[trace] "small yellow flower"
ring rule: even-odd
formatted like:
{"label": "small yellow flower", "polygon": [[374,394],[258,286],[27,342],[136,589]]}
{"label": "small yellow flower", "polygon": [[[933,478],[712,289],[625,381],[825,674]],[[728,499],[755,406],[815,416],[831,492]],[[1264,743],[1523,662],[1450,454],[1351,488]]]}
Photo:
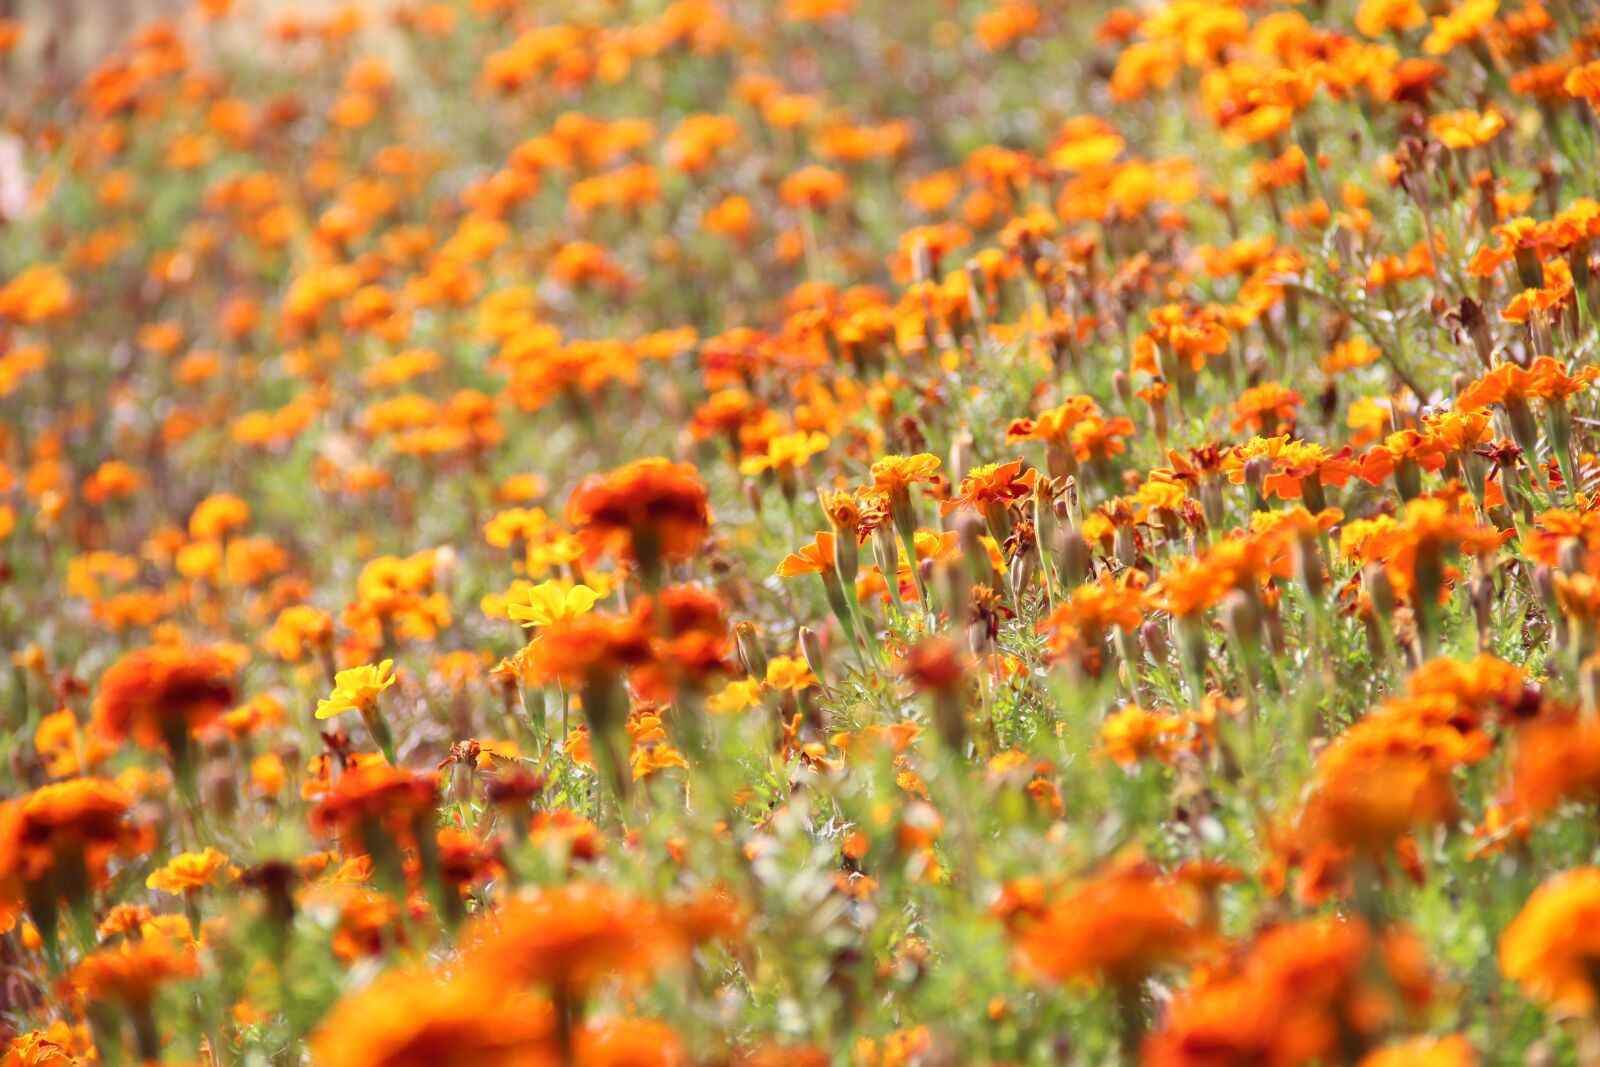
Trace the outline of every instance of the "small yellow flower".
{"label": "small yellow flower", "polygon": [[733,714],[760,704],[761,683],[753,678],[730,682],[720,691],[707,697],[706,702],[707,710],[714,714]]}
{"label": "small yellow flower", "polygon": [[388,658],[376,666],[364,665],[338,672],[335,678],[335,687],[329,697],[319,701],[315,714],[316,719],[326,719],[347,710],[360,710],[374,706],[378,695],[397,680],[390,670],[393,660]]}
{"label": "small yellow flower", "polygon": [[816,679],[807,667],[803,659],[786,656],[776,656],[769,661],[766,676],[766,684],[777,690],[801,690],[815,683]]}
{"label": "small yellow flower", "polygon": [[228,856],[216,849],[209,847],[200,852],[188,852],[175,856],[163,867],[148,875],[146,887],[176,895],[201,888],[229,864]]}
{"label": "small yellow flower", "polygon": [[800,432],[777,435],[770,440],[765,454],[748,457],[742,461],[739,468],[741,474],[754,475],[769,469],[795,469],[828,447],[829,439],[827,435],[816,431],[810,433]]}
{"label": "small yellow flower", "polygon": [[507,609],[510,618],[520,622],[525,627],[547,626],[556,622],[584,615],[591,610],[600,597],[599,592],[585,585],[578,584],[569,586],[560,580],[550,580],[527,589],[525,593],[526,603],[510,603]]}

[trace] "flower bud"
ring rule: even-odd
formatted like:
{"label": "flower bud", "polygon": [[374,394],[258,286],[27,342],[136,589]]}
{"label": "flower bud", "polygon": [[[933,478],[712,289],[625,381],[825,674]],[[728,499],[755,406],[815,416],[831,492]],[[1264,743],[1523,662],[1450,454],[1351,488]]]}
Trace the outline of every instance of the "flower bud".
{"label": "flower bud", "polygon": [[1169,661],[1171,653],[1171,646],[1166,627],[1154,621],[1148,621],[1141,625],[1139,632],[1141,643],[1149,659],[1158,667],[1164,667]]}
{"label": "flower bud", "polygon": [[1247,461],[1244,468],[1244,480],[1251,492],[1253,505],[1256,510],[1264,510],[1266,506],[1263,496],[1264,481],[1272,466],[1271,461],[1265,457],[1258,456]]}
{"label": "flower bud", "polygon": [[1090,577],[1090,556],[1088,548],[1078,530],[1070,526],[1064,525],[1057,530],[1057,558],[1060,577],[1063,584],[1070,587],[1081,584]]}
{"label": "flower bud", "polygon": [[1231,641],[1242,650],[1253,650],[1260,645],[1262,624],[1261,613],[1255,597],[1242,590],[1236,589],[1229,592],[1221,602],[1220,613],[1226,630]]}
{"label": "flower bud", "polygon": [[766,679],[768,658],[761,644],[758,632],[754,624],[744,620],[735,626],[736,645],[740,661],[749,676],[759,680]]}
{"label": "flower bud", "polygon": [[1564,540],[1560,547],[1558,559],[1560,570],[1563,574],[1570,575],[1581,572],[1585,569],[1588,555],[1586,547],[1581,540],[1575,537],[1571,537]]}
{"label": "flower bud", "polygon": [[824,685],[828,684],[828,678],[825,652],[818,634],[810,628],[802,626],[799,631],[799,642],[803,657],[809,669]]}

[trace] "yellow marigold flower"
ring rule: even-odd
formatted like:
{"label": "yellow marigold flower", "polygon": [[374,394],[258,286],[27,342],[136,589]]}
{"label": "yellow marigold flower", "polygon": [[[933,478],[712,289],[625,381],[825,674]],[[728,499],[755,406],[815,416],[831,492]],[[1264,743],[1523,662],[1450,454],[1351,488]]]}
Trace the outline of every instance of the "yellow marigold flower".
{"label": "yellow marigold flower", "polygon": [[769,661],[766,673],[766,683],[774,689],[798,691],[814,684],[816,680],[807,667],[803,659],[787,656],[776,656]]}
{"label": "yellow marigold flower", "polygon": [[721,691],[709,696],[706,700],[706,709],[714,714],[732,714],[757,706],[760,702],[761,683],[753,678],[729,682]]}
{"label": "yellow marigold flower", "polygon": [[1458,1034],[1441,1038],[1425,1037],[1412,1038],[1371,1053],[1361,1060],[1358,1067],[1473,1067],[1478,1061],[1471,1044]]}
{"label": "yellow marigold flower", "polygon": [[208,847],[202,851],[183,853],[174,857],[163,867],[152,873],[147,879],[146,884],[149,888],[176,895],[192,890],[196,890],[210,882],[217,873],[227,867],[229,860],[225,854],[212,847]]}
{"label": "yellow marigold flower", "polygon": [[1423,51],[1429,55],[1444,55],[1458,46],[1474,39],[1489,25],[1498,10],[1499,0],[1464,0],[1446,15],[1433,16],[1431,29],[1423,44]]}
{"label": "yellow marigold flower", "polygon": [[249,521],[251,512],[248,504],[238,497],[226,494],[217,494],[203,500],[195,509],[189,521],[189,532],[191,537],[197,539],[218,539],[227,533],[242,527]]}
{"label": "yellow marigold flower", "polygon": [[770,469],[781,470],[793,470],[807,462],[810,458],[826,449],[829,443],[828,436],[818,431],[807,433],[803,431],[789,434],[779,434],[768,441],[765,453],[748,457],[740,463],[740,474],[755,475]]}
{"label": "yellow marigold flower", "polygon": [[1172,755],[1185,729],[1184,720],[1179,716],[1155,712],[1136,706],[1129,706],[1114,713],[1102,724],[1101,739],[1105,754],[1119,764],[1130,767],[1146,756],[1165,763]]}
{"label": "yellow marigold flower", "polygon": [[358,710],[374,705],[379,693],[393,685],[396,679],[390,671],[393,659],[386,659],[376,666],[364,665],[338,672],[335,678],[335,687],[330,696],[319,702],[314,716],[321,721],[348,710]]}
{"label": "yellow marigold flower", "polygon": [[600,598],[599,592],[585,585],[568,583],[553,578],[523,591],[525,603],[512,602],[507,605],[507,615],[525,627],[541,627],[588,613]]}
{"label": "yellow marigold flower", "polygon": [[57,1041],[49,1034],[39,1031],[33,1031],[19,1036],[12,1041],[0,1063],[4,1067],[77,1067],[78,1061],[67,1046]]}
{"label": "yellow marigold flower", "polygon": [[940,465],[940,460],[929,452],[910,456],[893,455],[884,457],[874,463],[870,472],[874,484],[863,488],[862,492],[879,492],[894,498],[905,493],[910,484],[931,481]]}
{"label": "yellow marigold flower", "polygon": [[1355,17],[1355,23],[1358,30],[1367,37],[1376,38],[1391,30],[1401,31],[1418,28],[1427,21],[1426,12],[1418,0],[1362,0]]}
{"label": "yellow marigold flower", "polygon": [[1446,148],[1456,150],[1476,147],[1486,144],[1506,128],[1506,121],[1503,115],[1492,109],[1482,113],[1466,109],[1434,115],[1428,120],[1428,128]]}

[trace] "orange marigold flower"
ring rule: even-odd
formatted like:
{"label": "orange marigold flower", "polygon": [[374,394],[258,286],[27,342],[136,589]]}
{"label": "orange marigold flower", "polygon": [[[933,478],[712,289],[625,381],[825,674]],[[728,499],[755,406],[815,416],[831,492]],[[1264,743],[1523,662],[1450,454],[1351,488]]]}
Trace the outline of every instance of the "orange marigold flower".
{"label": "orange marigold flower", "polygon": [[176,756],[186,750],[192,734],[206,727],[237,701],[233,678],[238,665],[236,658],[219,649],[154,646],[129,652],[103,674],[94,707],[94,725],[105,737],[114,740],[130,737],[145,748],[168,747]]}
{"label": "orange marigold flower", "polygon": [[1489,26],[1498,8],[1499,0],[1462,0],[1447,14],[1433,17],[1431,29],[1423,43],[1423,50],[1430,55],[1444,55],[1459,45],[1472,41]]}
{"label": "orange marigold flower", "polygon": [[[0,1060],[0,1067],[79,1067],[80,1062],[74,1055],[70,1044],[63,1043],[50,1034],[38,1031],[32,1031],[20,1035],[11,1040]],[[4,20],[0,20],[0,52],[4,51]]]}
{"label": "orange marigold flower", "polygon": [[708,492],[691,464],[674,464],[662,457],[640,459],[605,474],[589,478],[572,494],[565,516],[589,559],[609,554],[626,554],[648,569],[662,561],[677,561],[694,557],[706,540],[711,520]]}
{"label": "orange marigold flower", "polygon": [[1533,893],[1499,940],[1500,971],[1523,987],[1525,993],[1555,1009],[1581,1015],[1592,1011],[1597,1003],[1596,973],[1600,973],[1600,868],[1589,867],[1551,877]]}
{"label": "orange marigold flower", "polygon": [[250,509],[248,504],[236,496],[221,494],[206,498],[195,509],[190,518],[189,525],[190,536],[196,539],[217,539],[234,530],[241,528],[250,520]]}
{"label": "orange marigold flower", "polygon": [[1268,382],[1245,390],[1230,406],[1231,429],[1236,432],[1246,429],[1259,433],[1286,430],[1292,427],[1296,410],[1303,402],[1299,393],[1276,382]]}
{"label": "orange marigold flower", "polygon": [[1458,1035],[1452,1035],[1441,1038],[1421,1037],[1405,1040],[1370,1053],[1360,1061],[1357,1067],[1476,1067],[1477,1056],[1467,1039]]}
{"label": "orange marigold flower", "polygon": [[1165,763],[1175,750],[1188,727],[1182,716],[1155,712],[1131,705],[1110,714],[1101,727],[1101,743],[1105,756],[1124,766],[1132,766],[1144,758],[1152,758]]}
{"label": "orange marigold flower", "polygon": [[199,889],[211,882],[216,875],[228,866],[228,856],[214,848],[208,847],[200,852],[186,852],[173,857],[166,865],[150,874],[146,881],[147,887],[176,895]]}
{"label": "orange marigold flower", "polygon": [[74,967],[71,976],[72,985],[90,1001],[109,1001],[128,1006],[148,1005],[161,985],[176,980],[199,976],[199,963],[187,949],[163,936],[120,941],[115,947],[103,948],[87,956]]}
{"label": "orange marigold flower", "polygon": [[1600,112],[1600,60],[1595,60],[1568,71],[1561,86],[1569,96],[1587,101],[1591,106]]}
{"label": "orange marigold flower", "polygon": [[337,1003],[309,1040],[313,1062],[328,1067],[522,1067],[556,1067],[561,1057],[554,1038],[554,1014],[548,1003],[509,987],[490,975],[469,969],[448,978],[434,971],[392,971]]}
{"label": "orange marigold flower", "polygon": [[1080,585],[1047,617],[1038,623],[1037,629],[1047,635],[1049,656],[1056,659],[1081,654],[1088,650],[1102,651],[1108,630],[1113,626],[1130,632],[1143,623],[1147,600],[1145,588],[1147,579],[1143,572],[1130,568],[1115,576],[1107,574],[1092,582]]}
{"label": "orange marigold flower", "polygon": [[1539,820],[1565,803],[1600,804],[1600,724],[1591,717],[1577,715],[1567,709],[1559,709],[1540,716],[1517,732],[1510,776],[1511,806],[1516,814]]}
{"label": "orange marigold flower", "polygon": [[[559,620],[541,630],[538,637],[519,656],[525,680],[535,686],[557,681],[570,688],[582,688],[596,675],[618,677],[653,662],[651,631],[647,617],[637,610],[629,614],[594,612]],[[642,601],[636,607],[649,605]]]}
{"label": "orange marigold flower", "polygon": [[1446,148],[1454,150],[1480,147],[1495,138],[1506,126],[1505,116],[1493,109],[1482,113],[1465,109],[1434,115],[1428,119],[1428,129]]}
{"label": "orange marigold flower", "polygon": [[403,842],[423,820],[432,819],[439,782],[435,774],[419,774],[381,762],[351,766],[334,781],[310,816],[311,828],[321,836],[351,837],[351,844],[364,843],[370,852],[376,834],[384,832]]}
{"label": "orange marigold flower", "polygon": [[60,894],[84,900],[93,874],[114,854],[130,855],[141,849],[140,836],[128,821],[134,798],[116,783],[92,776],[53,784],[0,804],[0,903],[18,904],[37,886],[45,887],[44,897],[52,901]]}
{"label": "orange marigold flower", "polygon": [[923,453],[912,456],[887,456],[875,462],[870,471],[872,484],[863,488],[859,491],[881,494],[892,499],[909,492],[909,485],[932,481],[941,461],[933,454]]}
{"label": "orange marigold flower", "polygon": [[682,955],[686,946],[654,904],[601,884],[576,883],[537,890],[511,899],[497,909],[475,920],[463,934],[463,964],[509,986],[535,985],[562,997],[579,998],[605,977],[642,978]]}
{"label": "orange marigold flower", "polygon": [[1133,423],[1127,416],[1108,419],[1098,416],[1090,416],[1074,426],[1071,432],[1071,441],[1075,459],[1082,464],[1094,460],[1104,460],[1125,451],[1124,439],[1132,436],[1137,431]]}
{"label": "orange marigold flower", "polygon": [[1355,848],[1376,856],[1385,854],[1409,831],[1449,823],[1459,811],[1452,772],[1481,754],[1472,741],[1449,724],[1439,725],[1408,715],[1401,704],[1361,720],[1338,737],[1318,759],[1313,789],[1301,812],[1299,828],[1307,840]]}
{"label": "orange marigold flower", "polygon": [[1306,1064],[1338,1061],[1348,1053],[1349,1041],[1370,1039],[1401,1017],[1427,1003],[1430,979],[1419,958],[1415,938],[1398,926],[1377,937],[1361,921],[1326,918],[1279,926],[1260,935],[1231,963],[1206,975],[1175,1001],[1158,1031],[1144,1044],[1143,1061],[1148,1067],[1215,1067],[1219,1064]]}
{"label": "orange marigold flower", "polygon": [[1056,982],[1078,979],[1102,980],[1125,986],[1185,957],[1194,944],[1194,933],[1181,890],[1145,865],[1135,865],[1095,876],[1045,908],[1037,921],[1025,924],[1016,936],[1017,957],[1024,970]]}
{"label": "orange marigold flower", "polygon": [[805,574],[827,574],[835,569],[834,554],[835,535],[827,531],[818,531],[813,542],[801,547],[798,552],[789,554],[779,563],[776,573],[783,577],[793,577]]}
{"label": "orange marigold flower", "polygon": [[36,264],[22,270],[0,289],[0,319],[7,319],[27,325],[37,324],[63,315],[71,309],[74,293],[66,275],[56,267],[48,264]]}
{"label": "orange marigold flower", "polygon": [[1355,17],[1356,28],[1364,35],[1373,38],[1380,37],[1387,32],[1415,29],[1427,21],[1426,12],[1418,0],[1362,0]]}
{"label": "orange marigold flower", "polygon": [[987,516],[997,509],[1004,510],[1013,502],[1031,493],[1038,473],[1031,469],[1023,471],[1023,460],[1019,459],[1003,464],[987,464],[972,469],[962,481],[956,494],[941,504],[941,513],[946,514],[962,506],[969,506]]}
{"label": "orange marigold flower", "polygon": [[779,196],[785,204],[818,211],[842,199],[849,190],[849,181],[842,173],[817,165],[809,165],[785,177],[779,187]]}

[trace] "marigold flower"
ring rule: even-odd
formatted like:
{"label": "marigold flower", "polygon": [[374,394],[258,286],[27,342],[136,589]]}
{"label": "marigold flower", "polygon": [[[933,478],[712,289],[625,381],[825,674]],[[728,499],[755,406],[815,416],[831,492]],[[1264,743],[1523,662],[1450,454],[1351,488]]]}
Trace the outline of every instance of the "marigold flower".
{"label": "marigold flower", "polygon": [[816,684],[816,678],[811,672],[804,659],[787,656],[774,656],[768,662],[765,679],[766,684],[773,689],[783,691],[797,691]]}
{"label": "marigold flower", "polygon": [[106,737],[113,740],[131,737],[144,748],[168,747],[176,756],[187,749],[191,735],[209,725],[237,701],[233,678],[238,664],[234,655],[213,647],[193,648],[156,646],[130,651],[103,674],[94,706],[94,725]]}
{"label": "marigold flower", "polygon": [[1600,111],[1600,60],[1595,60],[1570,70],[1562,81],[1562,87],[1569,96],[1586,101]]}
{"label": "marigold flower", "polygon": [[544,627],[566,619],[586,614],[600,598],[599,592],[586,585],[565,583],[559,580],[548,580],[523,591],[522,602],[511,602],[506,606],[509,617],[527,627]]}
{"label": "marigold flower", "polygon": [[1428,121],[1428,128],[1446,148],[1455,150],[1479,147],[1494,139],[1506,126],[1506,120],[1499,112],[1492,110],[1482,113],[1469,110],[1459,110],[1431,116]]}
{"label": "marigold flower", "polygon": [[1365,36],[1376,38],[1387,32],[1415,29],[1426,23],[1427,15],[1419,0],[1362,0],[1355,17],[1356,28]]}
{"label": "marigold flower", "polygon": [[123,941],[114,947],[103,948],[87,956],[74,967],[71,976],[72,985],[90,1001],[109,1001],[128,1006],[148,1005],[160,986],[175,980],[196,977],[201,972],[198,962],[190,952],[166,938],[155,937]]}
{"label": "marigold flower", "polygon": [[47,1034],[39,1031],[33,1031],[16,1036],[7,1046],[4,1056],[0,1058],[0,1067],[78,1067],[79,1061],[72,1053],[71,1046],[55,1040]]}
{"label": "marigold flower", "polygon": [[988,464],[973,468],[962,481],[956,494],[941,504],[941,513],[947,514],[960,507],[969,506],[986,516],[998,509],[1003,510],[1013,502],[1031,493],[1038,473],[1031,469],[1023,471],[1024,460],[1019,459],[1006,463]]}
{"label": "marigold flower", "polygon": [[1419,1037],[1397,1043],[1370,1053],[1359,1062],[1358,1067],[1475,1067],[1478,1061],[1472,1046],[1464,1037],[1453,1035],[1441,1038]]}
{"label": "marigold flower", "polygon": [[329,696],[319,701],[315,713],[317,720],[326,719],[343,712],[353,710],[369,710],[375,706],[378,695],[395,683],[397,679],[391,671],[393,659],[374,665],[364,665],[337,672],[333,689]]}
{"label": "marigold flower", "polygon": [[449,1067],[555,1067],[560,1062],[552,1010],[548,1003],[509,987],[492,976],[469,969],[448,978],[434,971],[392,971],[339,1002],[310,1038],[312,1061],[319,1065],[347,1067],[414,1067],[423,1063]]}
{"label": "marigold flower", "polygon": [[[82,902],[88,891],[91,877],[113,854],[131,855],[141,850],[140,837],[128,820],[134,798],[117,784],[102,778],[80,778],[44,786],[19,798],[0,803],[0,899],[18,903],[37,886],[48,887],[42,898],[52,903],[57,896],[68,895]],[[42,926],[46,918],[35,916]]]}
{"label": "marigold flower", "polygon": [[588,559],[624,552],[648,570],[660,561],[678,561],[695,555],[708,534],[711,519],[707,491],[690,464],[673,464],[662,458],[648,458],[632,462],[605,475],[592,477],[579,486],[568,503],[567,517]]}
{"label": "marigold flower", "polygon": [[173,857],[166,865],[150,874],[146,881],[147,887],[176,895],[199,889],[211,882],[216,875],[228,866],[228,856],[214,848],[208,847],[200,852],[186,852]]}
{"label": "marigold flower", "polygon": [[1430,31],[1423,43],[1423,50],[1430,55],[1444,55],[1458,46],[1473,40],[1486,28],[1498,9],[1498,0],[1461,0],[1448,13],[1433,17]]}
{"label": "marigold flower", "polygon": [[1597,1001],[1596,972],[1600,954],[1600,868],[1584,868],[1557,875],[1540,886],[1525,903],[1521,911],[1502,934],[1499,943],[1500,971],[1523,987],[1530,996],[1556,1009],[1578,1014],[1592,1011]]}
{"label": "marigold flower", "polygon": [[1279,926],[1257,936],[1231,964],[1208,975],[1176,1000],[1160,1028],[1144,1045],[1143,1061],[1153,1067],[1203,1067],[1220,1063],[1306,1064],[1339,1059],[1352,1039],[1365,1040],[1426,1002],[1430,986],[1428,975],[1416,958],[1415,943],[1401,927],[1377,937],[1360,920],[1318,919]]}
{"label": "marigold flower", "polygon": [[679,956],[685,947],[662,922],[661,910],[649,903],[603,885],[577,883],[534,891],[514,898],[470,924],[462,935],[464,966],[491,977],[500,985],[534,985],[562,997],[581,999],[593,985],[605,977],[642,978]]}
{"label": "marigold flower", "polygon": [[739,465],[740,474],[753,475],[769,470],[793,472],[797,468],[803,465],[813,456],[825,450],[829,443],[829,437],[821,432],[800,432],[777,435],[768,441],[764,453],[746,458]]}
{"label": "marigold flower", "polygon": [[1137,706],[1130,705],[1111,714],[1101,726],[1101,744],[1106,756],[1124,766],[1132,766],[1147,757],[1163,762],[1168,761],[1188,727],[1180,716],[1153,712]]}
{"label": "marigold flower", "polygon": [[[661,1021],[633,1018],[611,1020],[586,1026],[576,1037],[576,1062],[589,1067],[683,1067],[691,1062],[682,1040],[671,1027]],[[822,0],[829,4],[848,8],[838,0]],[[790,7],[797,6],[797,0],[787,0]],[[819,0],[802,0],[808,4],[817,4]]]}
{"label": "marigold flower", "polygon": [[1183,958],[1194,945],[1193,930],[1179,889],[1142,865],[1097,875],[1044,909],[1037,921],[1025,924],[1016,937],[1018,959],[1025,970],[1050,980],[1094,979],[1125,986]]}

